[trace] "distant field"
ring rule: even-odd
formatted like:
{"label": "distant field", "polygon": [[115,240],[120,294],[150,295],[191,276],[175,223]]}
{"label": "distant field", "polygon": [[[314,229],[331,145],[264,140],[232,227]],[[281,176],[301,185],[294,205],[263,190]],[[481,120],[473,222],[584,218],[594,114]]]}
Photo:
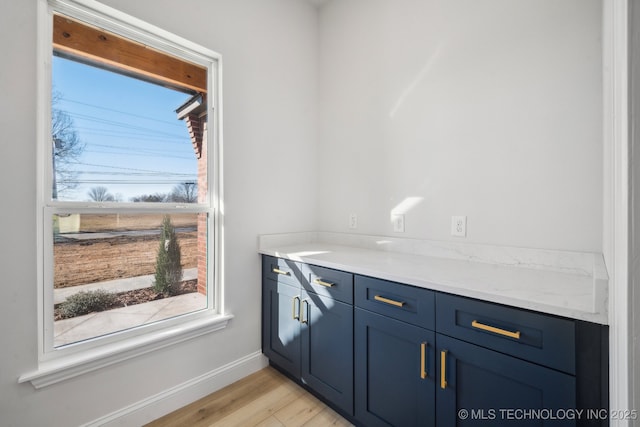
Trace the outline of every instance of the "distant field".
{"label": "distant field", "polygon": [[[160,228],[163,218],[163,214],[82,214],[80,224],[80,232],[98,232],[122,230],[145,230],[149,229]],[[172,224],[176,227],[196,226],[197,222],[197,214],[171,214]]]}

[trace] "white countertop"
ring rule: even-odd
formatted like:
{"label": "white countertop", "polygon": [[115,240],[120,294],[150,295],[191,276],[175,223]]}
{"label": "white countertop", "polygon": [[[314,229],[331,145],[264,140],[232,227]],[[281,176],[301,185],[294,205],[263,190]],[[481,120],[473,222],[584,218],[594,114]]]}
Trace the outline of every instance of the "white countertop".
{"label": "white countertop", "polygon": [[264,254],[444,292],[601,324],[608,324],[608,278],[602,254],[528,249],[440,242],[334,233],[310,232],[259,236],[259,253]]}

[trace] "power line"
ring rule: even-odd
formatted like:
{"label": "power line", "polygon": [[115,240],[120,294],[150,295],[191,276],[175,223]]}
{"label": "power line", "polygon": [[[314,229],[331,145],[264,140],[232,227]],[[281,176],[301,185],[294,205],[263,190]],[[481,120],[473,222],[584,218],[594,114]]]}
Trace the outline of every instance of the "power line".
{"label": "power line", "polygon": [[152,134],[163,135],[175,138],[179,138],[184,135],[180,135],[151,129],[148,127],[135,125],[120,121],[106,119],[86,114],[79,113],[66,110],[58,110],[67,114],[71,117],[75,119],[84,120],[97,123],[119,127],[127,129],[143,131],[146,134]]}
{"label": "power line", "polygon": [[150,147],[140,148],[137,146],[133,147],[129,144],[125,146],[120,145],[116,145],[100,144],[91,143],[90,145],[93,149],[93,147],[100,147],[105,148],[120,149],[135,152],[147,153],[152,154],[166,154],[168,150],[164,148],[154,148]]}
{"label": "power line", "polygon": [[181,124],[171,122],[151,117],[128,112],[111,108],[104,107],[71,99],[62,96],[61,101],[64,101],[81,105],[88,106],[92,108],[104,110],[113,112],[129,116],[141,118],[147,120],[155,121],[167,124],[167,125],[183,127]]}
{"label": "power line", "polygon": [[62,184],[105,184],[128,185],[138,185],[142,184],[159,185],[172,185],[181,184],[185,182],[185,180],[142,180],[138,181],[126,180],[59,180],[58,182]]}
{"label": "power line", "polygon": [[134,168],[122,167],[107,165],[92,164],[88,163],[80,162],[69,162],[69,164],[73,164],[77,165],[88,166],[99,167],[113,169],[126,170],[138,172],[148,172],[152,173],[165,174],[169,172],[165,171],[161,171],[141,169]]}
{"label": "power line", "polygon": [[95,175],[99,175],[114,176],[118,175],[131,176],[165,176],[188,177],[196,177],[197,175],[193,174],[172,172],[160,173],[131,172],[115,172],[111,171],[107,172],[89,171],[76,170],[75,172],[80,174]]}
{"label": "power line", "polygon": [[88,127],[76,126],[75,130],[82,130],[82,135],[89,135],[102,136],[112,138],[126,138],[127,141],[151,141],[157,143],[174,144],[178,144],[182,145],[189,142],[190,138],[186,136],[182,138],[175,137],[146,135],[142,133],[137,133],[124,131],[94,128]]}
{"label": "power line", "polygon": [[163,158],[173,160],[194,160],[194,158],[178,156],[173,155],[169,156],[163,155],[160,153],[131,152],[117,152],[111,151],[93,150],[89,150],[85,149],[84,152],[87,153],[93,153],[108,154],[116,156],[131,156],[150,157]]}

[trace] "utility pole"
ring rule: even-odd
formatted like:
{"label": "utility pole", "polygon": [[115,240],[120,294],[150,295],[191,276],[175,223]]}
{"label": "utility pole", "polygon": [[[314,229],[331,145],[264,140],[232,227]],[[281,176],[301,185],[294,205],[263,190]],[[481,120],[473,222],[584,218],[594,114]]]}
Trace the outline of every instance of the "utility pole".
{"label": "utility pole", "polygon": [[56,168],[55,158],[56,156],[56,149],[63,148],[64,141],[58,138],[53,138],[52,151],[52,175],[53,173],[52,182],[52,199],[57,201],[58,195],[57,189]]}

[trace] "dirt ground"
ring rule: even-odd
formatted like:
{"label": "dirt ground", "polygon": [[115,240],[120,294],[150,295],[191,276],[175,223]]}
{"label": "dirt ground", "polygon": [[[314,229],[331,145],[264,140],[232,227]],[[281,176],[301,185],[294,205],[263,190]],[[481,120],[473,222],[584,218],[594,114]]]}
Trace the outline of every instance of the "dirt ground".
{"label": "dirt ground", "polygon": [[[155,270],[156,255],[159,247],[159,238],[156,234],[149,236],[123,236],[80,241],[58,242],[54,243],[54,288],[60,288],[98,282],[120,278],[132,277],[149,274],[154,274]],[[178,239],[181,249],[181,263],[184,268],[197,268],[197,232],[189,232],[177,233]]]}
{"label": "dirt ground", "polygon": [[[85,214],[75,218],[79,227],[75,231],[57,234],[54,244],[54,288],[70,287],[116,279],[155,274],[156,258],[160,243],[159,229],[163,219],[163,214],[129,214],[128,215],[116,214]],[[181,264],[184,269],[197,267],[197,214],[176,214],[171,216],[181,250]],[[151,287],[115,294],[115,300],[105,310],[147,302],[166,297],[157,293]],[[197,292],[197,280],[182,281],[178,294]],[[54,320],[65,318],[59,307],[54,307]],[[114,237],[94,236],[89,233],[115,233]],[[117,235],[121,231],[134,232]],[[145,233],[152,230],[157,232]]]}

